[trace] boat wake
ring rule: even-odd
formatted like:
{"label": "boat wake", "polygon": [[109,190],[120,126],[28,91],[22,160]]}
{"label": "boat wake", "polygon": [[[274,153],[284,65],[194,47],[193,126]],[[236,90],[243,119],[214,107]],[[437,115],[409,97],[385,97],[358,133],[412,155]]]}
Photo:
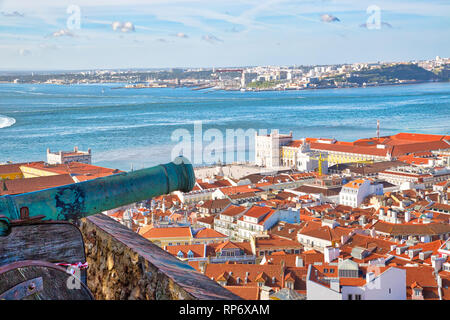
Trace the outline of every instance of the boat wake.
{"label": "boat wake", "polygon": [[9,127],[15,124],[16,122],[17,121],[13,118],[1,115],[0,116],[0,128],[4,128]]}

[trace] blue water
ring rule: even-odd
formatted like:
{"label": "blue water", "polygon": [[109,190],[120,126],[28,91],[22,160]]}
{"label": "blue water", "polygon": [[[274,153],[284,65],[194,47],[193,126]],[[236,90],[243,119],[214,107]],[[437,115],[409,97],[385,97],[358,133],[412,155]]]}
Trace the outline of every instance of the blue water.
{"label": "blue water", "polygon": [[380,119],[382,136],[402,132],[413,132],[437,134],[450,134],[450,83],[429,83],[427,84],[349,89],[333,89],[277,92],[256,92],[194,91],[187,88],[133,89],[111,90],[118,84],[104,85],[74,85],[70,86],[40,85],[0,84],[0,162],[45,160],[47,147],[53,150],[69,150],[76,145],[83,150],[91,148],[93,152],[93,164],[128,170],[133,165],[134,169],[171,161],[171,151],[176,142],[170,140],[174,129],[185,128],[193,135],[193,121],[202,121],[204,131],[210,128],[217,128],[225,135],[225,129],[278,129],[283,132],[293,131],[295,138],[308,137],[329,137],[349,141],[359,138],[376,136],[376,120]]}

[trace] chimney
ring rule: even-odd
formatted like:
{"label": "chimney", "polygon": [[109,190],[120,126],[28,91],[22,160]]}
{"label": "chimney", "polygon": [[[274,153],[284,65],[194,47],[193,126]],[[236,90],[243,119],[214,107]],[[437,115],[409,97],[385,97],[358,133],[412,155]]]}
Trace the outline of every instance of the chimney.
{"label": "chimney", "polygon": [[396,250],[396,254],[399,255],[404,253],[408,248],[408,246],[405,246],[401,247],[397,247]]}
{"label": "chimney", "polygon": [[367,272],[366,275],[366,282],[367,284],[371,282],[375,277],[375,273],[373,272]]}
{"label": "chimney", "polygon": [[416,255],[420,254],[418,253],[423,249],[411,249],[408,251],[408,255],[410,259],[413,259]]}
{"label": "chimney", "polygon": [[300,256],[296,256],[296,267],[304,267],[304,263],[302,258]]}
{"label": "chimney", "polygon": [[437,279],[435,280],[437,280],[437,284],[439,288],[442,288],[442,279],[440,275],[437,275]]}
{"label": "chimney", "polygon": [[419,258],[420,260],[424,260],[431,256],[433,252],[434,251],[427,251],[425,252],[420,252],[419,254]]}
{"label": "chimney", "polygon": [[380,122],[381,121],[377,120],[377,139],[381,138],[380,137]]}
{"label": "chimney", "polygon": [[411,213],[410,211],[406,211],[405,214],[405,222],[409,222],[411,219]]}
{"label": "chimney", "polygon": [[339,257],[340,253],[340,249],[329,246],[324,248],[324,260],[326,263],[330,263]]}
{"label": "chimney", "polygon": [[349,239],[349,236],[343,235],[341,237],[341,243],[342,245],[346,243]]}
{"label": "chimney", "polygon": [[339,279],[335,278],[337,279],[331,279],[330,282],[330,289],[337,292],[340,292],[340,284]]}
{"label": "chimney", "polygon": [[396,219],[397,219],[397,211],[392,211],[392,217]]}
{"label": "chimney", "polygon": [[443,258],[436,255],[432,255],[431,258],[432,266],[436,272],[440,272],[438,271],[442,270],[443,263],[446,259],[447,258]]}
{"label": "chimney", "polygon": [[205,272],[206,267],[206,263],[202,262],[204,263],[200,263],[200,270],[203,275]]}

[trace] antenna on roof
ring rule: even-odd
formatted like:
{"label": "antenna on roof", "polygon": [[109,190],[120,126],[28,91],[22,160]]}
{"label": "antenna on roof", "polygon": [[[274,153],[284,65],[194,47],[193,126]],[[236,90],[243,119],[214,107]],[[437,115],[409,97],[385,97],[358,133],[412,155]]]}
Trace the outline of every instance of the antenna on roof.
{"label": "antenna on roof", "polygon": [[377,139],[381,138],[380,137],[380,122],[381,121],[377,120]]}

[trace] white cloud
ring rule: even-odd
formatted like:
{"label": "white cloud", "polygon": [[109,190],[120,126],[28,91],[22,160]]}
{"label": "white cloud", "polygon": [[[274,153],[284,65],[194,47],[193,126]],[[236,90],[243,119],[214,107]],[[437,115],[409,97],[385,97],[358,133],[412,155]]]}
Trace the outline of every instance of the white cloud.
{"label": "white cloud", "polygon": [[218,42],[222,42],[224,41],[220,39],[215,36],[210,34],[211,35],[206,35],[202,36],[202,40],[206,41],[212,44],[214,44]]}
{"label": "white cloud", "polygon": [[322,14],[321,17],[321,21],[324,22],[328,22],[326,23],[333,22],[338,22],[341,20],[335,16],[328,14]]}
{"label": "white cloud", "polygon": [[22,48],[20,49],[19,50],[19,55],[24,56],[26,56],[31,55],[31,51],[27,49]]}
{"label": "white cloud", "polygon": [[0,12],[1,15],[5,17],[24,17],[24,14],[17,11],[9,12],[2,12],[4,11]]}
{"label": "white cloud", "polygon": [[72,32],[66,29],[61,29],[57,31],[56,31],[51,34],[52,37],[63,37],[61,36],[73,37],[75,36]]}
{"label": "white cloud", "polygon": [[118,31],[126,33],[129,32],[133,32],[135,31],[135,27],[133,23],[128,21],[129,22],[123,22],[115,21],[110,25],[112,25],[112,29],[115,31]]}

